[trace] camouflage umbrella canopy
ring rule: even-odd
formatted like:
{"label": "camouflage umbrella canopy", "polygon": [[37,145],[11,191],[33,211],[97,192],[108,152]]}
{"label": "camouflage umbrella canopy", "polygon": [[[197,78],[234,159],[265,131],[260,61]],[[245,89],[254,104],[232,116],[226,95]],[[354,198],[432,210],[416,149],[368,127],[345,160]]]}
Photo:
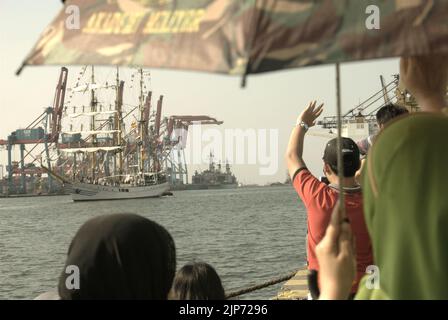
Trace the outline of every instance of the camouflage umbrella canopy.
{"label": "camouflage umbrella canopy", "polygon": [[292,0],[67,0],[63,9],[43,33],[22,65],[127,65],[159,68],[182,69],[238,75],[242,75],[321,64],[408,55],[416,55],[448,52],[448,0],[320,0],[314,1]]}

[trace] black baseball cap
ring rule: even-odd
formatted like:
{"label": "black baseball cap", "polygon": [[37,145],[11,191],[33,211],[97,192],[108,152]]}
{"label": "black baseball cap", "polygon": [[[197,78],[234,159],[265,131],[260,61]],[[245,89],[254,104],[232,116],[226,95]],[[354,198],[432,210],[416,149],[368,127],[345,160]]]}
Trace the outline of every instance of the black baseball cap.
{"label": "black baseball cap", "polygon": [[[358,147],[356,143],[350,138],[342,137],[342,153],[343,163],[344,177],[353,177],[358,169],[360,168],[360,152]],[[325,149],[323,158],[324,162],[328,164],[335,173],[338,174],[337,165],[337,138],[334,138],[327,143]]]}

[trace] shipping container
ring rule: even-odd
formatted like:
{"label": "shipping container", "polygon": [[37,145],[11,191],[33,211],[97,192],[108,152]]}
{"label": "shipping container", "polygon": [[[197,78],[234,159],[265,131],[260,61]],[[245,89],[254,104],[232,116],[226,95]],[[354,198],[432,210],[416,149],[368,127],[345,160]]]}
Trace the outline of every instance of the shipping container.
{"label": "shipping container", "polygon": [[44,138],[45,133],[43,128],[34,128],[32,129],[20,129],[16,130],[14,135],[16,140],[40,140]]}
{"label": "shipping container", "polygon": [[76,143],[81,141],[81,134],[79,133],[75,134],[62,134],[62,142],[63,144],[72,143]]}

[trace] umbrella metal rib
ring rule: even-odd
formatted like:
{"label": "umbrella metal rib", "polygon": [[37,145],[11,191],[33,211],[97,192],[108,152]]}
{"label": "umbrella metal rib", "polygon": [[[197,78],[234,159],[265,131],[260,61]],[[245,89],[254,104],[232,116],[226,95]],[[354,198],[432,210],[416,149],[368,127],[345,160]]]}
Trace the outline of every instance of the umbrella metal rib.
{"label": "umbrella metal rib", "polygon": [[340,86],[340,65],[338,62],[336,65],[336,96],[337,106],[336,104],[337,110],[337,162],[339,185],[339,193],[340,209],[342,212],[342,217],[346,217],[345,212],[345,205],[343,187],[343,176],[344,178],[343,169],[342,144],[342,138],[341,134],[342,128],[341,103]]}

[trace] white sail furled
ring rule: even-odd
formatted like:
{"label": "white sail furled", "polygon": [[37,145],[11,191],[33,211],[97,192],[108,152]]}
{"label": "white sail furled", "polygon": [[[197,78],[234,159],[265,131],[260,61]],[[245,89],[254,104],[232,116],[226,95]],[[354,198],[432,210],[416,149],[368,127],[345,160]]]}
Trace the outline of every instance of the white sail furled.
{"label": "white sail furled", "polygon": [[79,148],[74,148],[60,149],[61,152],[68,153],[73,153],[92,152],[96,152],[101,151],[105,152],[112,151],[120,150],[123,148],[119,146],[115,146],[113,147],[99,147]]}
{"label": "white sail furled", "polygon": [[63,134],[71,135],[80,134],[90,134],[88,135],[97,134],[109,134],[118,133],[121,131],[119,130],[87,130],[85,131],[77,131],[63,132]]}
{"label": "white sail furled", "polygon": [[114,114],[118,111],[114,110],[109,110],[111,111],[106,111],[88,112],[79,113],[69,114],[70,119],[71,118],[77,118],[83,116],[94,116],[106,114],[111,115],[109,114]]}

